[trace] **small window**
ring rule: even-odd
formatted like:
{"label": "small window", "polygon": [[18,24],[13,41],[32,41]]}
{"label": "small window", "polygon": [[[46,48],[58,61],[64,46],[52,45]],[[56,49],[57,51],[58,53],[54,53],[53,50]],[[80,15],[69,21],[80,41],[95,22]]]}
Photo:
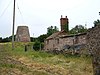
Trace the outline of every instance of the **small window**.
{"label": "small window", "polygon": [[57,39],[57,44],[59,44],[59,39]]}
{"label": "small window", "polygon": [[49,44],[49,40],[47,40],[47,44]]}

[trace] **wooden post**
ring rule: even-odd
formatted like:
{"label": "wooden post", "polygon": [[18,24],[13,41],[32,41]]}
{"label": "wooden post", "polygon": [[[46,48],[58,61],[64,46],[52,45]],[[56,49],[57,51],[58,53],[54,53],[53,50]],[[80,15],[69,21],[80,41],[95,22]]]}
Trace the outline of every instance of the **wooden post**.
{"label": "wooden post", "polygon": [[13,11],[13,21],[12,34],[12,50],[14,50],[14,32],[15,20],[15,0],[14,0],[14,4]]}

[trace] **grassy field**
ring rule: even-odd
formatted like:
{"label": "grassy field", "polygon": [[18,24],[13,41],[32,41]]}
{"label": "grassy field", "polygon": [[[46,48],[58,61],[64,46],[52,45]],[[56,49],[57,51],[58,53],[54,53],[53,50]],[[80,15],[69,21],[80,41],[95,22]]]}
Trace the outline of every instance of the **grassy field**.
{"label": "grassy field", "polygon": [[28,48],[28,50],[26,53],[24,50],[24,45],[21,43],[15,43],[15,48],[13,51],[11,48],[11,43],[7,43],[5,44],[0,44],[0,75],[93,75],[91,59],[91,57],[85,57],[73,56],[65,55],[67,56],[61,55],[62,54],[56,55],[52,54],[41,51],[35,51],[31,49],[33,48]]}

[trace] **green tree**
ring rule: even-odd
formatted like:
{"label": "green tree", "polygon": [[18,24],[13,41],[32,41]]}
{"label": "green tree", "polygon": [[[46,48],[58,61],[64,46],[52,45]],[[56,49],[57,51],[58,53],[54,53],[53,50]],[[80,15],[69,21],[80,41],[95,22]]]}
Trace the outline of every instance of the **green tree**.
{"label": "green tree", "polygon": [[[9,36],[8,38],[11,43],[12,40],[12,36]],[[15,34],[14,36],[14,41],[15,39]]]}
{"label": "green tree", "polygon": [[33,46],[33,49],[37,51],[40,49],[40,42],[38,41],[36,41]]}
{"label": "green tree", "polygon": [[0,37],[0,42],[2,42],[2,37]]}
{"label": "green tree", "polygon": [[5,37],[7,38],[3,38],[1,42],[10,42],[10,41],[9,37]]}
{"label": "green tree", "polygon": [[44,35],[41,35],[37,38],[39,42],[40,40],[41,44],[43,42],[45,42],[43,41],[47,38],[47,34],[42,34]]}
{"label": "green tree", "polygon": [[76,25],[75,27],[70,30],[70,34],[75,34],[82,33],[87,31],[87,28],[81,25]]}
{"label": "green tree", "polygon": [[94,26],[98,26],[96,25],[100,24],[100,20],[98,18],[95,22],[94,20]]}
{"label": "green tree", "polygon": [[57,27],[56,26],[52,27],[54,26],[51,26],[47,28],[47,36],[49,36],[53,34],[54,33],[59,31]]}
{"label": "green tree", "polygon": [[45,44],[38,41],[34,41],[36,42],[34,43],[33,48],[35,51],[39,51],[41,49],[42,50],[44,45]]}
{"label": "green tree", "polygon": [[[12,36],[8,36],[10,37],[2,38],[1,36],[0,41],[1,42],[11,42],[12,40]],[[16,36],[17,35],[14,35],[14,41]]]}
{"label": "green tree", "polygon": [[31,42],[34,42],[39,39],[36,37],[30,37]]}

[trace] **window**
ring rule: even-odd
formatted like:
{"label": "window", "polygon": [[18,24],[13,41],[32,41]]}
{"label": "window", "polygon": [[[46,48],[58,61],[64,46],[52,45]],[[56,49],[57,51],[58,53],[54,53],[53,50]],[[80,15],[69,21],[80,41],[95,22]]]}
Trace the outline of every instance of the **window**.
{"label": "window", "polygon": [[49,44],[49,40],[47,40],[47,44]]}
{"label": "window", "polygon": [[57,44],[59,44],[59,39],[57,39]]}

